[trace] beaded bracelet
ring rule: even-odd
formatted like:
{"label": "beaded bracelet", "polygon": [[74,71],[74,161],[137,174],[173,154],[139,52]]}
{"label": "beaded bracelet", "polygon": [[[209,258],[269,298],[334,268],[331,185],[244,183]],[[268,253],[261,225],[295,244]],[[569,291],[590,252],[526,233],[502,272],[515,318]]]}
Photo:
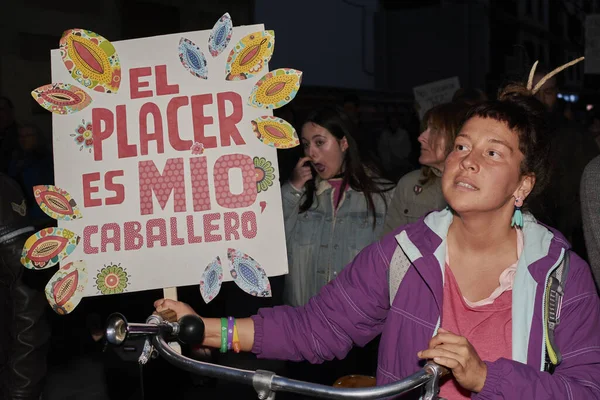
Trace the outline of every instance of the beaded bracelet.
{"label": "beaded bracelet", "polygon": [[228,323],[227,318],[221,318],[221,343],[220,352],[222,353],[226,353],[227,351],[227,335],[228,337],[227,331],[227,327]]}

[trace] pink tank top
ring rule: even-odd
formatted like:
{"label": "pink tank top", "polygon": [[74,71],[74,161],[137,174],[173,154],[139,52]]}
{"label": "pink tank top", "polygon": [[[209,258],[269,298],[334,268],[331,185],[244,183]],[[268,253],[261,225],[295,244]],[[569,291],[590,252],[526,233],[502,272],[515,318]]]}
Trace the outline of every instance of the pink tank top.
{"label": "pink tank top", "polygon": [[[339,204],[343,196],[343,192],[342,187],[343,179],[339,178],[333,178],[328,180],[328,182],[332,187],[332,194],[334,202],[333,206],[334,214],[335,215],[339,206]],[[348,185],[347,184],[345,190],[349,189],[348,188]]]}
{"label": "pink tank top", "polygon": [[[441,323],[442,328],[456,334],[467,338],[476,350],[480,358],[485,361],[494,361],[500,358],[512,359],[512,289],[517,263],[510,266],[501,274],[498,288],[486,299],[473,303],[464,298],[446,259],[445,280],[443,292],[443,309]],[[441,385],[440,396],[449,400],[470,399],[471,393],[461,388],[459,384],[453,379],[448,379]],[[517,244],[518,256],[522,253],[523,241],[522,232],[518,230],[517,235]]]}

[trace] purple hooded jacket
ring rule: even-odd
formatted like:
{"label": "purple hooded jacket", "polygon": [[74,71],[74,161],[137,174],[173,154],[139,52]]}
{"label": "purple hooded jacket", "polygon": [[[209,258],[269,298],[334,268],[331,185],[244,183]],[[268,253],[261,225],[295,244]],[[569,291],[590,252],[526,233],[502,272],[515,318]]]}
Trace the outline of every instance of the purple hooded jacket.
{"label": "purple hooded jacket", "polygon": [[[416,353],[428,347],[428,342],[439,326],[442,306],[446,236],[453,216],[449,210],[431,213],[416,223],[404,226],[364,249],[342,272],[303,307],[295,308],[284,306],[261,310],[254,316],[255,334],[253,351],[259,358],[301,360],[318,363],[335,358],[343,359],[354,344],[364,346],[381,332],[377,378],[378,385],[394,382],[414,373],[423,366]],[[473,399],[600,399],[600,303],[589,266],[572,252],[559,323],[555,333],[556,344],[564,359],[552,375],[543,371],[545,357],[543,311],[545,284],[552,270],[558,267],[569,245],[561,234],[536,222],[532,216],[526,214],[523,230],[524,245],[515,276],[512,313],[513,345],[511,360],[502,358],[492,362],[484,360],[488,368],[486,382],[481,392],[472,394]],[[400,246],[412,263],[395,296],[391,306],[388,279],[389,266],[394,252]]]}

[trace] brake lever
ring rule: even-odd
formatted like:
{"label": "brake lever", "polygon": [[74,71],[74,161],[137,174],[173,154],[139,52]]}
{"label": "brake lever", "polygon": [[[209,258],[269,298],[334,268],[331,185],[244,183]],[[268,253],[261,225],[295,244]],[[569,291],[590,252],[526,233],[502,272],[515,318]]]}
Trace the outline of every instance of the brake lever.
{"label": "brake lever", "polygon": [[138,359],[138,363],[142,365],[144,365],[151,359],[155,359],[158,355],[158,353],[154,348],[149,337],[148,336],[145,340],[143,349]]}

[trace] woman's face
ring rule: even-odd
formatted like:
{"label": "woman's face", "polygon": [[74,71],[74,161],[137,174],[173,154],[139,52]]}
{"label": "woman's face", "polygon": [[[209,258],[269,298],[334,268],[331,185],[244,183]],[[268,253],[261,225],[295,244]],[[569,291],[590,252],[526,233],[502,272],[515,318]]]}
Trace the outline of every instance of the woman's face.
{"label": "woman's face", "polygon": [[307,122],[302,128],[301,139],[305,155],[311,158],[311,163],[319,175],[323,179],[329,179],[341,173],[344,159],[345,152],[348,147],[346,137],[339,140],[326,129],[321,126],[311,122]]}
{"label": "woman's face", "polygon": [[418,138],[418,140],[421,145],[421,151],[419,159],[419,163],[422,165],[432,167],[442,171],[444,170],[444,163],[446,156],[445,152],[446,146],[446,140],[443,134],[433,135],[431,128],[428,127],[425,131],[422,132]]}
{"label": "woman's face", "polygon": [[464,124],[455,141],[453,151],[447,156],[442,182],[442,189],[445,197],[451,208],[460,214],[474,211],[487,212],[504,209],[508,215],[512,215],[514,204],[514,198],[519,197],[524,200],[531,191],[535,183],[535,176],[521,176],[521,164],[524,158],[519,148],[519,142],[517,133],[511,131],[505,123],[489,118],[473,117]]}

